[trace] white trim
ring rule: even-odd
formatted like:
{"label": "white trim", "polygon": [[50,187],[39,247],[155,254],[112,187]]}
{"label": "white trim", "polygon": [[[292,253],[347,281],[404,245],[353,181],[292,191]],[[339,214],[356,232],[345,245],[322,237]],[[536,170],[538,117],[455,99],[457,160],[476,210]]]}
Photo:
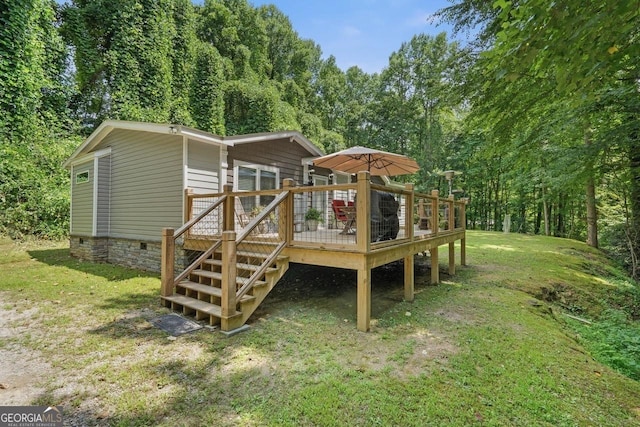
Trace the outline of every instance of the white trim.
{"label": "white trim", "polygon": [[254,163],[251,163],[239,160],[235,160],[234,164],[233,177],[234,177],[233,184],[233,192],[242,191],[238,189],[238,168],[241,166],[247,168],[252,168],[258,171],[256,178],[258,185],[260,178],[260,171],[262,170],[270,172],[274,172],[276,175],[276,185],[275,189],[279,189],[280,179],[280,169],[276,167]]}
{"label": "white trim", "polygon": [[227,147],[221,147],[220,153],[219,164],[219,174],[220,172],[219,181],[219,192],[224,192],[224,187],[228,182],[228,172],[229,168],[228,161],[228,152]]}
{"label": "white trim", "polygon": [[98,209],[98,178],[97,180],[99,165],[99,157],[96,155],[94,158],[93,188],[92,215],[93,216],[92,221],[92,235],[93,237],[97,236],[97,231]]}
{"label": "white trim", "polygon": [[74,178],[74,173],[73,166],[69,169],[70,175],[69,195],[70,205],[70,211],[69,220],[70,218],[69,227],[69,235],[71,236],[72,229],[73,225],[73,193],[74,185],[75,185],[73,180]]}
{"label": "white trim", "polygon": [[[87,168],[87,170],[82,170],[75,172],[74,184],[78,185],[88,183],[92,182],[91,181],[91,177],[90,172]],[[86,173],[87,175],[87,177],[86,181],[79,182],[78,179],[79,175],[82,175]]]}
{"label": "white trim", "polygon": [[189,147],[188,138],[185,136],[183,136],[183,144],[182,155],[183,159],[182,163],[183,175],[183,185],[182,183],[183,193],[188,187],[188,171],[189,163],[188,159],[189,153]]}
{"label": "white trim", "polygon": [[325,154],[309,140],[300,133],[296,131],[283,131],[281,132],[262,133],[227,137],[224,139],[231,142],[235,145],[255,142],[268,141],[279,139],[288,139],[293,142],[296,142],[310,152],[318,157]]}
{"label": "white trim", "polygon": [[205,132],[196,130],[197,129],[185,128],[181,126],[177,128],[179,133],[185,136],[188,136],[199,141],[205,142],[212,143],[216,145],[233,145],[226,141],[225,141],[223,137],[219,137]]}
{"label": "white trim", "polygon": [[146,132],[174,135],[178,136],[179,134],[192,136],[194,138],[203,141],[223,145],[228,145],[233,144],[225,141],[224,138],[210,133],[187,127],[178,125],[149,123],[128,121],[110,120],[106,120],[99,125],[94,131],[74,152],[63,164],[63,167],[69,167],[74,163],[76,158],[80,157],[84,153],[89,152],[94,148],[115,129],[119,129]]}

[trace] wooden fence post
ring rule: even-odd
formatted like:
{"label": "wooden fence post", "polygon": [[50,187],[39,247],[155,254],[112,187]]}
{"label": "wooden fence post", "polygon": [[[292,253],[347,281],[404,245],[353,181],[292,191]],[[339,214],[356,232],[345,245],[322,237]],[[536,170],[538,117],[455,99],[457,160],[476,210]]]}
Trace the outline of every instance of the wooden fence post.
{"label": "wooden fence post", "polygon": [[[448,231],[452,233],[455,229],[455,208],[454,195],[450,194],[448,198]],[[449,263],[448,272],[451,276],[455,274],[455,241],[449,243]]]}
{"label": "wooden fence post", "polygon": [[186,223],[190,221],[191,219],[192,214],[193,210],[193,196],[194,192],[192,188],[186,188],[185,191],[184,215],[184,221],[182,222]]}
{"label": "wooden fence post", "polygon": [[[288,245],[293,239],[293,234],[295,225],[294,222],[294,195],[290,192],[288,196],[280,206],[279,215],[278,233],[280,239],[286,241]],[[295,187],[295,184],[293,179],[288,178],[283,181],[283,190],[289,190]]]}
{"label": "wooden fence post", "polygon": [[174,228],[163,228],[162,239],[161,268],[161,296],[169,296],[173,295],[174,289],[174,277],[175,249]]}
{"label": "wooden fence post", "polygon": [[431,202],[432,204],[431,211],[432,209],[432,236],[438,235],[439,229],[439,221],[440,223],[439,214],[439,190],[432,190],[431,194],[432,198]]}
{"label": "wooden fence post", "polygon": [[225,266],[222,270],[221,293],[222,293],[221,302],[221,312],[222,316],[221,329],[227,331],[229,326],[228,323],[228,318],[236,313],[236,289],[237,271],[236,234],[234,231],[224,231],[222,234],[222,265]]}
{"label": "wooden fence post", "polygon": [[[413,184],[407,183],[405,186],[405,190],[409,192],[405,199],[405,237],[409,237],[412,242],[414,239],[414,198],[415,196]],[[414,283],[414,255],[410,254],[404,258],[404,297],[405,301],[413,301],[415,288]]]}
{"label": "wooden fence post", "polygon": [[235,231],[235,198],[232,193],[233,186],[228,184],[223,186],[223,193],[227,196],[224,202],[223,213],[223,231]]}
{"label": "wooden fence post", "polygon": [[362,171],[357,174],[357,189],[356,212],[356,244],[359,252],[363,252],[368,253],[370,249],[371,237],[370,219],[371,205],[371,192],[370,173],[367,171]]}
{"label": "wooden fence post", "polygon": [[460,262],[462,266],[466,266],[466,205],[468,202],[468,198],[463,198],[460,207],[460,221],[464,232],[464,236],[461,240],[460,255]]}

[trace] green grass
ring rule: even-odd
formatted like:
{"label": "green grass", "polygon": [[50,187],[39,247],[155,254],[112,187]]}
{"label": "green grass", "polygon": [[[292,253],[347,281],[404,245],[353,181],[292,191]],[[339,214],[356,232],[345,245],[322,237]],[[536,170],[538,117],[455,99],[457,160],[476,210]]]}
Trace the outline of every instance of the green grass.
{"label": "green grass", "polygon": [[[11,327],[24,332],[11,337],[0,348],[26,347],[52,366],[43,383],[45,392],[27,404],[63,404],[66,414],[89,425],[344,426],[450,425],[621,426],[640,425],[640,385],[628,371],[599,354],[616,354],[626,361],[637,360],[637,323],[629,296],[635,292],[632,283],[597,251],[571,240],[469,231],[467,242],[467,267],[458,267],[456,276],[446,277],[439,286],[427,286],[428,272],[417,275],[416,298],[412,303],[399,301],[373,311],[372,332],[362,334],[355,329],[355,308],[346,314],[309,291],[308,297],[294,297],[305,284],[274,290],[247,332],[228,338],[206,329],[171,340],[147,321],[168,311],[159,305],[157,275],[70,259],[64,246],[20,245],[0,240],[0,310],[14,314]],[[611,330],[618,330],[628,345],[597,351]],[[397,290],[380,282],[374,273],[374,299],[398,295]],[[335,283],[336,299],[350,296],[356,283]],[[565,317],[563,312],[594,321],[591,326]],[[401,294],[402,276],[396,280]],[[446,255],[440,269],[446,270]]]}

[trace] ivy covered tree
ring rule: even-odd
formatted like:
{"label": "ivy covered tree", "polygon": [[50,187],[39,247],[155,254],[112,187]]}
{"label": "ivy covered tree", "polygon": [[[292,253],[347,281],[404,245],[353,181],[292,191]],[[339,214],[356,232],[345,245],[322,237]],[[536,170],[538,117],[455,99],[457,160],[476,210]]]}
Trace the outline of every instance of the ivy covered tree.
{"label": "ivy covered tree", "polygon": [[53,237],[63,235],[67,232],[69,210],[66,172],[59,167],[78,140],[70,137],[69,132],[74,130],[66,106],[66,100],[74,90],[66,78],[66,48],[57,31],[55,4],[45,0],[5,1],[0,8],[0,75],[0,174],[0,232],[18,237],[27,234]]}

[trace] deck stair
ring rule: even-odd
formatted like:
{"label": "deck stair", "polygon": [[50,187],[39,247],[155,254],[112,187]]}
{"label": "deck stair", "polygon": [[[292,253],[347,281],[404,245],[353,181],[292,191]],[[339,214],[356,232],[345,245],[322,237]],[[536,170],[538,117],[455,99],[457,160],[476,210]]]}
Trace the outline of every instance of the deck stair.
{"label": "deck stair", "polygon": [[[221,302],[222,294],[221,283],[224,266],[221,257],[221,253],[218,249],[205,259],[182,280],[175,284],[174,294],[162,297],[166,306],[172,309],[194,317],[198,320],[208,319],[211,325],[220,324],[223,319],[228,323],[228,329],[234,329],[243,325],[249,318],[287,270],[289,265],[288,257],[280,255],[274,256],[274,252],[278,250],[278,246],[270,242],[250,241],[245,241],[238,246],[236,268],[237,274],[236,287],[238,291],[256,271],[264,270],[254,282],[250,290],[236,300],[236,313],[225,319],[222,314]],[[265,267],[264,262],[269,262]]]}

